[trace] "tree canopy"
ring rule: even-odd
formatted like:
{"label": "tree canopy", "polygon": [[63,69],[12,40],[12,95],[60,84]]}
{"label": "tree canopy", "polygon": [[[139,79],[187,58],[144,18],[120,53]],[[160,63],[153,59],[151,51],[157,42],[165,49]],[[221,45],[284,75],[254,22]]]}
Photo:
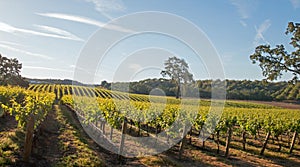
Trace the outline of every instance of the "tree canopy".
{"label": "tree canopy", "polygon": [[250,58],[253,62],[254,63],[258,62],[263,72],[263,74],[266,78],[268,80],[275,80],[282,76],[283,72],[287,72],[292,73],[293,77],[292,81],[296,81],[299,78],[300,74],[300,23],[297,23],[289,22],[286,31],[286,35],[293,35],[290,39],[290,43],[289,43],[293,48],[294,50],[290,52],[287,51],[284,45],[280,44],[273,48],[270,47],[270,45],[260,45],[256,47],[255,52],[254,54],[250,55]]}
{"label": "tree canopy", "polygon": [[[187,97],[206,98],[211,98],[212,92],[212,85],[222,82],[221,85],[223,85],[226,83],[226,99],[251,100],[259,100],[268,101],[275,100],[282,101],[286,100],[299,101],[300,99],[300,83],[295,84],[290,84],[287,82],[269,82],[244,80],[225,80],[221,81],[215,80],[195,80],[197,81],[188,84],[189,90]],[[149,95],[152,89],[158,88],[164,91],[167,96],[176,96],[177,85],[169,79],[161,78],[155,78],[151,79],[147,79],[139,81],[131,82],[123,82],[113,83],[114,87],[123,87],[129,85],[129,93],[144,94]],[[105,85],[105,89],[111,89],[110,87],[111,83]]]}
{"label": "tree canopy", "polygon": [[193,81],[193,76],[189,71],[189,67],[187,63],[186,63],[184,59],[180,59],[174,56],[175,57],[169,57],[169,59],[165,61],[164,66],[165,64],[165,70],[161,71],[162,76],[165,77],[167,76],[170,77],[171,81],[172,81],[177,85],[177,89],[176,98],[179,98],[180,94],[180,88],[181,84],[185,83],[185,84],[190,82]]}
{"label": "tree canopy", "polygon": [[3,56],[0,53],[0,85],[16,85],[24,87],[28,87],[28,82],[24,81],[20,74],[20,71],[22,67],[22,64],[16,59],[15,58],[11,59],[8,58]]}

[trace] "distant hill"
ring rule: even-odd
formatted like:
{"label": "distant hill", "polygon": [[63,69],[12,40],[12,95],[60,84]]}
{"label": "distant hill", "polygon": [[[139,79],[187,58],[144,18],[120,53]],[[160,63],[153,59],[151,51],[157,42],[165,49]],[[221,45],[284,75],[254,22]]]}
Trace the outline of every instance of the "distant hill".
{"label": "distant hill", "polygon": [[72,85],[87,86],[87,84],[84,84],[80,82],[72,80],[66,79],[63,80],[59,79],[35,79],[27,78],[24,80],[26,80],[31,84],[55,84],[68,85]]}

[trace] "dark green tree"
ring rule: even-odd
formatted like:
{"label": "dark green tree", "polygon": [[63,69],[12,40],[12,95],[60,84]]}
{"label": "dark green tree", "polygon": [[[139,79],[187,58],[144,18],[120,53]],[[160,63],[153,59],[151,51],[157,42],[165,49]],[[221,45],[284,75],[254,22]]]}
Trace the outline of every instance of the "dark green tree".
{"label": "dark green tree", "polygon": [[276,47],[272,48],[268,45],[260,45],[256,47],[255,52],[254,54],[250,55],[250,58],[253,62],[254,63],[258,62],[263,72],[263,74],[266,78],[268,80],[275,80],[282,76],[283,72],[287,72],[292,73],[294,77],[293,77],[292,81],[296,81],[299,77],[300,73],[300,23],[297,23],[289,22],[286,31],[286,35],[292,35],[290,39],[290,43],[289,44],[294,48],[292,52],[288,52],[282,43],[281,45],[276,45]]}
{"label": "dark green tree", "polygon": [[28,82],[23,79],[20,74],[20,71],[22,67],[22,64],[18,62],[18,60],[14,58],[15,59],[10,59],[6,57],[5,57],[0,54],[0,85],[12,85],[16,86],[16,85],[24,87],[28,87]]}
{"label": "dark green tree", "polygon": [[180,59],[174,56],[175,57],[169,57],[168,60],[166,60],[164,64],[165,66],[165,70],[161,71],[162,76],[165,77],[167,76],[171,78],[171,81],[175,83],[177,87],[176,96],[176,98],[179,98],[181,89],[180,88],[182,84],[184,84],[189,83],[193,81],[193,76],[189,71],[189,67],[187,63],[186,63],[184,59]]}
{"label": "dark green tree", "polygon": [[104,88],[109,89],[111,88],[111,83],[109,83],[105,80],[101,82],[100,86]]}

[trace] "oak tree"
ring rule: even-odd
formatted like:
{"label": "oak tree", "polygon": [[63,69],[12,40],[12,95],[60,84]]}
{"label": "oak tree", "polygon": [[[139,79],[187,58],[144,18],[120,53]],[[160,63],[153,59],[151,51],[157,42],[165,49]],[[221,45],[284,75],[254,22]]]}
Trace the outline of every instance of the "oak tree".
{"label": "oak tree", "polygon": [[28,87],[28,82],[23,79],[20,74],[20,71],[22,67],[22,65],[18,60],[14,58],[12,59],[5,57],[0,54],[0,85],[16,85],[24,87]]}
{"label": "oak tree", "polygon": [[254,54],[250,55],[250,59],[255,63],[258,62],[263,72],[263,74],[267,80],[275,80],[282,76],[283,72],[287,72],[291,73],[294,77],[293,77],[292,81],[296,81],[299,77],[300,73],[300,23],[289,22],[286,31],[286,35],[292,35],[290,39],[290,44],[294,50],[288,53],[287,49],[281,44],[275,46],[277,47],[272,48],[268,45],[260,45],[256,47]]}
{"label": "oak tree", "polygon": [[189,71],[189,67],[185,60],[183,59],[178,58],[174,56],[175,57],[169,57],[168,60],[166,60],[164,64],[165,66],[165,70],[161,71],[161,73],[165,78],[166,76],[170,77],[171,81],[172,81],[176,84],[177,88],[176,94],[176,98],[179,98],[181,89],[180,91],[181,84],[186,83],[193,81],[193,76]]}

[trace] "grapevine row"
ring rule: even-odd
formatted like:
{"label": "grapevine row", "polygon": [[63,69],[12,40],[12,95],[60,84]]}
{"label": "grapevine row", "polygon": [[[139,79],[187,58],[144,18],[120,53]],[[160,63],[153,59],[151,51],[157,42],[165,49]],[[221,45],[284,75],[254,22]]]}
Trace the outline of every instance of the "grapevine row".
{"label": "grapevine row", "polygon": [[[170,137],[178,137],[179,133],[167,131],[176,119],[188,121],[193,125],[192,129],[196,130],[201,136],[200,132],[206,122],[205,128],[214,128],[215,130],[213,134],[217,139],[218,149],[219,147],[219,142],[218,140],[221,134],[225,134],[227,136],[226,143],[227,141],[225,154],[228,155],[229,149],[230,139],[233,133],[241,135],[243,143],[243,149],[245,149],[248,135],[256,137],[261,132],[267,135],[261,149],[261,154],[263,154],[271,135],[279,141],[279,136],[289,133],[294,133],[293,137],[290,142],[290,153],[291,153],[295,144],[296,137],[300,130],[300,119],[299,110],[293,110],[273,108],[242,108],[230,107],[228,103],[219,122],[215,124],[218,119],[218,115],[213,115],[209,117],[209,121],[207,121],[207,114],[209,110],[209,106],[202,106],[198,108],[192,105],[181,106],[177,104],[168,103],[165,105],[158,103],[131,101],[130,104],[124,100],[118,100],[98,98],[96,103],[94,99],[86,97],[77,97],[75,104],[71,96],[64,96],[62,100],[66,104],[72,105],[75,109],[81,112],[88,122],[97,122],[98,119],[102,117],[111,125],[119,129],[125,117],[133,125],[140,129],[146,130],[148,134],[148,129],[156,129],[154,133],[158,133],[165,130]],[[179,127],[178,131],[182,131],[183,125],[182,123]]]}
{"label": "grapevine row", "polygon": [[55,99],[55,95],[52,93],[43,93],[31,91],[16,87],[0,87],[0,110],[4,113],[9,114],[15,117],[18,122],[19,127],[25,127],[29,116],[33,115],[35,119],[35,123],[34,127],[36,128],[43,120],[47,114],[47,110],[48,112],[52,107],[52,105]]}

